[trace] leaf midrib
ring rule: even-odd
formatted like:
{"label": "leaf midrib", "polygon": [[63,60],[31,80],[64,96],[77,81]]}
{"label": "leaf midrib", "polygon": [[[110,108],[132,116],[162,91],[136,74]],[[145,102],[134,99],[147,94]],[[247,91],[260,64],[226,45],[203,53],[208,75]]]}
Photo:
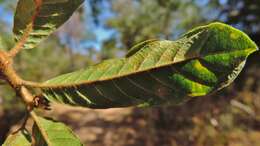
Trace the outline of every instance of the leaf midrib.
{"label": "leaf midrib", "polygon": [[160,68],[161,68],[173,65],[175,64],[184,62],[195,59],[199,59],[213,55],[224,54],[228,53],[241,52],[243,51],[248,52],[246,51],[250,52],[249,55],[252,51],[253,52],[257,49],[253,48],[248,48],[246,49],[236,50],[228,52],[222,51],[218,52],[210,53],[204,56],[196,56],[189,58],[187,58],[184,60],[176,62],[173,62],[157,66],[152,67],[147,69],[134,71],[135,72],[127,73],[122,75],[118,75],[113,77],[109,77],[107,78],[90,81],[84,81],[77,83],[64,83],[60,85],[58,85],[58,83],[53,84],[51,83],[42,83],[37,87],[40,88],[47,88],[45,89],[52,88],[67,88],[84,85],[88,84],[92,84],[106,81],[113,80],[124,77],[137,74],[146,72]]}
{"label": "leaf midrib", "polygon": [[36,124],[36,125],[38,128],[40,133],[48,146],[52,146],[51,141],[49,140],[47,132],[45,131],[43,126],[41,124],[40,120],[37,116],[36,114],[32,113],[30,114],[33,114],[34,120]]}

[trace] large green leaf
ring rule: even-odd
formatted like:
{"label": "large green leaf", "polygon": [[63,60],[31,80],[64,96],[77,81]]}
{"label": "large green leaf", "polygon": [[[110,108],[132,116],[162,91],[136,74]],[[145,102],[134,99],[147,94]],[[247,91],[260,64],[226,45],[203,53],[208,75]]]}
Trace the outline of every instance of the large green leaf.
{"label": "large green leaf", "polygon": [[228,85],[235,79],[242,69],[248,56],[257,50],[256,44],[244,33],[230,26],[220,23],[213,23],[208,25],[199,27],[192,30],[184,35],[178,41],[149,41],[136,46],[130,52],[126,58],[106,60],[98,64],[79,71],[63,75],[50,80],[46,82],[40,87],[43,92],[43,96],[52,101],[78,106],[94,108],[106,108],[132,106],[143,106],[167,104],[179,104],[193,97],[204,96],[219,90]]}
{"label": "large green leaf", "polygon": [[34,145],[39,146],[82,146],[81,142],[80,141],[77,136],[74,135],[71,129],[66,126],[65,124],[51,120],[48,120],[41,117],[37,117],[35,120],[35,123],[33,127],[33,135],[35,139],[36,144]]}
{"label": "large green leaf", "polygon": [[70,18],[73,13],[85,0],[19,0],[17,7],[15,16],[14,21],[14,26],[13,31],[15,35],[15,40],[20,43],[17,45],[22,45],[23,48],[28,49],[34,48],[36,45],[48,36],[53,32],[60,26]]}
{"label": "large green leaf", "polygon": [[31,141],[30,136],[27,132],[23,130],[9,136],[8,137],[5,142],[2,146],[31,146]]}

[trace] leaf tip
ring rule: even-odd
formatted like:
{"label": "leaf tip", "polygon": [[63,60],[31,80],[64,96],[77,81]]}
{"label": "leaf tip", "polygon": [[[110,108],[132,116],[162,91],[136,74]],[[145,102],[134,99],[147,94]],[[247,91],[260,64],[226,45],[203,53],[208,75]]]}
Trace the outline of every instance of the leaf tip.
{"label": "leaf tip", "polygon": [[223,33],[228,33],[228,37],[230,41],[230,43],[232,43],[241,47],[241,49],[252,49],[252,52],[249,53],[252,53],[258,50],[260,50],[259,49],[255,42],[244,32],[234,27],[224,23],[220,22],[213,22],[208,25],[210,29],[216,30],[220,33],[225,34]]}

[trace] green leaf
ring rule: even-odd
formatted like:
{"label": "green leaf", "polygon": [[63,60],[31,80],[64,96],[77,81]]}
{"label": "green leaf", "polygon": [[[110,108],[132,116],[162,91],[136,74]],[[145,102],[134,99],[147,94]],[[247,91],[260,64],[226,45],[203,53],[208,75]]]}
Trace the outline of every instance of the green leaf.
{"label": "green leaf", "polygon": [[34,117],[35,122],[33,126],[33,135],[35,139],[36,145],[37,146],[83,146],[77,136],[74,135],[71,129],[64,124],[62,123],[51,120],[48,119],[48,120],[41,117],[36,117],[36,120]]}
{"label": "green leaf", "polygon": [[30,136],[27,131],[23,130],[11,135],[9,135],[5,142],[2,146],[31,146],[31,141]]}
{"label": "green leaf", "polygon": [[146,45],[139,45],[125,58],[107,60],[82,70],[67,74],[57,77],[46,82],[39,86],[43,92],[43,96],[52,101],[76,106],[80,106],[94,108],[108,108],[132,106],[146,106],[166,104],[175,105],[183,102],[194,97],[204,96],[221,89],[230,84],[238,75],[242,69],[248,56],[257,50],[256,44],[244,33],[230,26],[220,23],[213,23],[208,25],[199,27],[194,29],[182,36],[179,40],[173,41],[155,41],[144,43]]}
{"label": "green leaf", "polygon": [[15,41],[25,49],[29,49],[34,48],[37,44],[43,40],[52,33],[65,22],[68,20],[73,13],[85,0],[19,0],[17,5],[16,12],[14,19],[14,26],[13,31],[15,35]]}

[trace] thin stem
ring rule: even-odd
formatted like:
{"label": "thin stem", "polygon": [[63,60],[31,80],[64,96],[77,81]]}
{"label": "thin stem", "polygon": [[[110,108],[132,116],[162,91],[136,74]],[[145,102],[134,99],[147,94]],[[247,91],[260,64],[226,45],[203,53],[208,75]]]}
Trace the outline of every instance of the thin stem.
{"label": "thin stem", "polygon": [[15,46],[8,52],[8,56],[11,58],[13,58],[23,49],[24,45],[26,42],[28,38],[33,27],[33,24],[29,24],[26,29],[24,34],[19,41],[20,42],[17,42]]}
{"label": "thin stem", "polygon": [[22,81],[22,85],[29,87],[37,87],[35,88],[39,87],[40,88],[45,86],[41,83],[31,81],[23,80]]}
{"label": "thin stem", "polygon": [[21,43],[19,43],[15,46],[13,46],[15,47],[11,49],[8,53],[9,57],[13,58],[21,51],[23,47],[21,47],[25,44]]}
{"label": "thin stem", "polygon": [[27,109],[28,111],[32,111],[34,107],[34,97],[31,93],[26,87],[22,86],[20,90],[20,95],[21,95],[23,100],[26,104],[27,105]]}

